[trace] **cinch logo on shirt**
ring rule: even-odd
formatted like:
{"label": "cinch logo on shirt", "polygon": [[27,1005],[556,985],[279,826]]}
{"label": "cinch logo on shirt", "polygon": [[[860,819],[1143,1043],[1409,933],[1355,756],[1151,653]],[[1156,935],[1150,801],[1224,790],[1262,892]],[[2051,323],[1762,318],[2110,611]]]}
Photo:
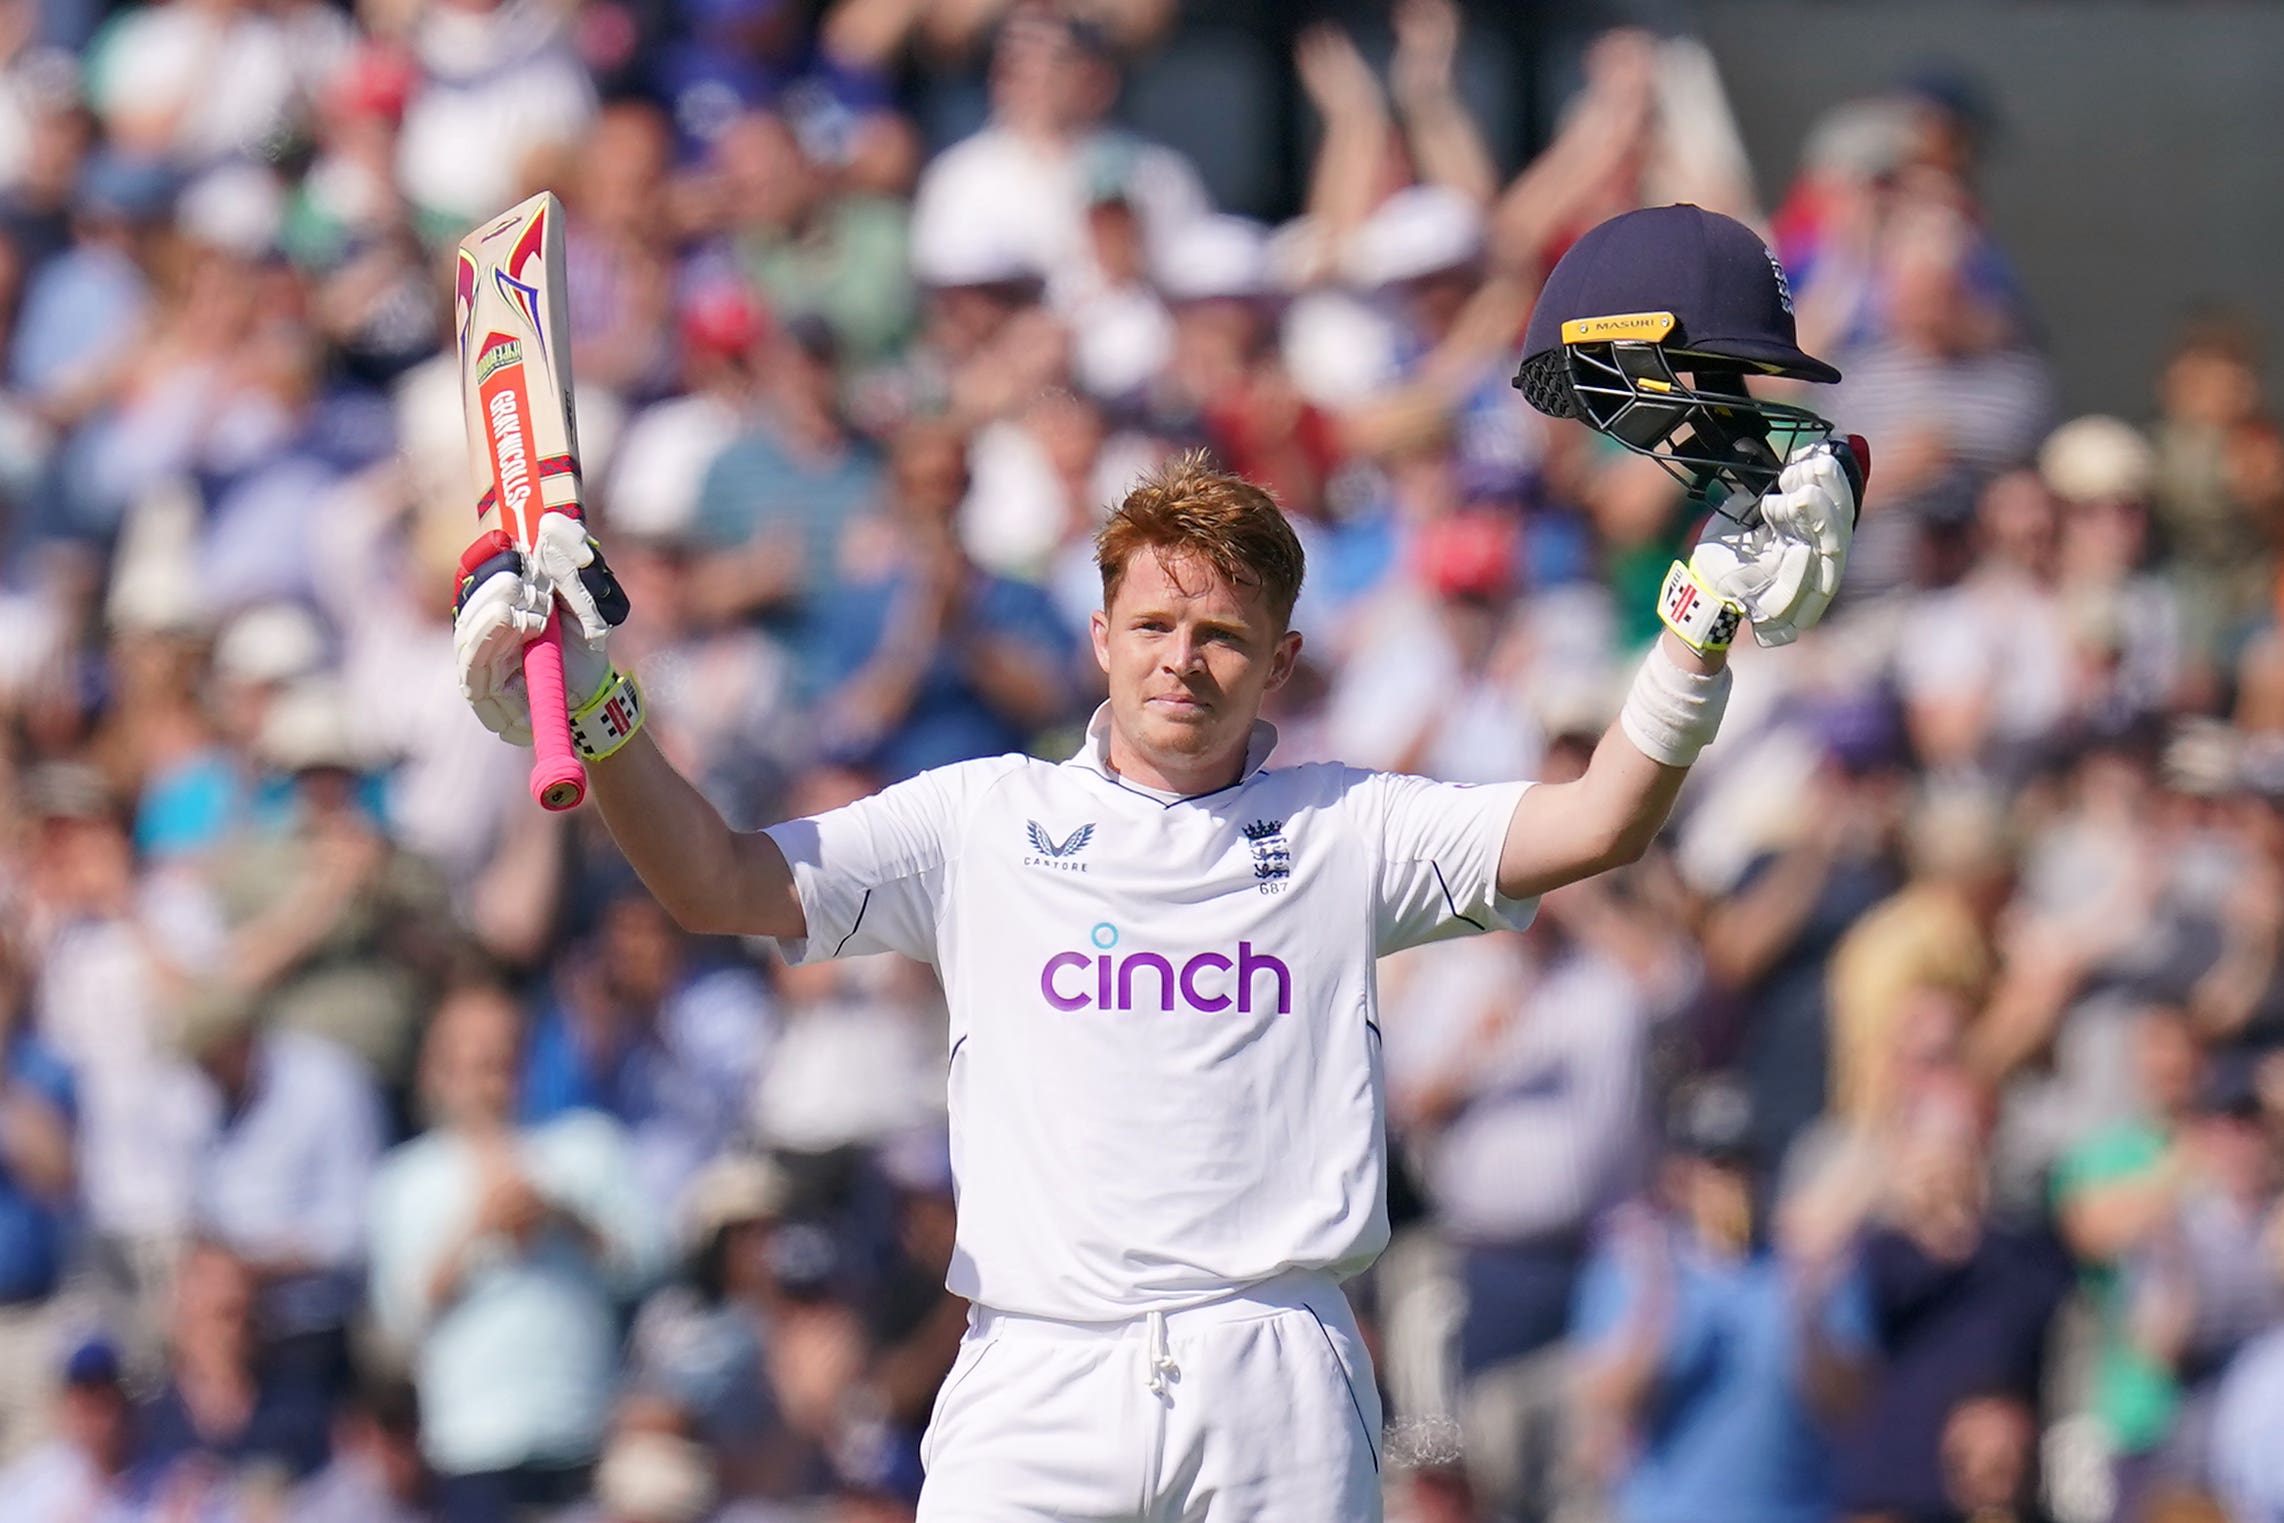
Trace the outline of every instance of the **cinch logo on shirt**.
{"label": "cinch logo on shirt", "polygon": [[1234,956],[1214,951],[1199,952],[1176,965],[1173,959],[1151,951],[1114,955],[1119,931],[1105,922],[1093,929],[1094,953],[1067,951],[1050,956],[1039,977],[1042,996],[1057,1010],[1071,1012],[1089,1008],[1130,1012],[1140,1008],[1174,1012],[1178,1000],[1183,1007],[1203,1013],[1219,1013],[1234,1005],[1239,1014],[1251,1014],[1257,998],[1273,991],[1276,1014],[1291,1013],[1292,985],[1290,970],[1276,955],[1256,952],[1251,942],[1239,941]]}

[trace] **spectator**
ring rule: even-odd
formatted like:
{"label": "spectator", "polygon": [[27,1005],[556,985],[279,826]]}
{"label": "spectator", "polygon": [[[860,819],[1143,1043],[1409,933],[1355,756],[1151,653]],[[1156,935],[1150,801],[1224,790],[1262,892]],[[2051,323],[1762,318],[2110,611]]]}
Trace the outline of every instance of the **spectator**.
{"label": "spectator", "polygon": [[358,1304],[364,1257],[364,1203],[384,1139],[381,1106],[370,1077],[352,1056],[324,1038],[289,1030],[261,1031],[245,1003],[223,996],[186,1016],[183,1044],[200,1073],[207,1125],[199,1149],[193,1200],[197,1231],[234,1255],[255,1282],[265,1355],[287,1359],[319,1384],[337,1382],[347,1374],[347,1328]]}
{"label": "spectator", "polygon": [[1707,991],[1714,1002],[1716,1028],[1707,1033],[1707,1056],[1716,1066],[1732,1060],[1752,1102],[1757,1148],[1765,1159],[1780,1161],[1824,1109],[1831,1090],[1832,1019],[1827,974],[1836,950],[1857,923],[1899,887],[1897,842],[1908,783],[1896,754],[1901,739],[1884,705],[1873,702],[1845,707],[1825,716],[1824,760],[1790,838],[1756,855],[1736,885],[1710,898],[1701,927]]}
{"label": "spectator", "polygon": [[728,231],[735,260],[780,319],[817,318],[829,327],[844,365],[857,370],[888,361],[907,337],[917,309],[908,252],[908,211],[899,199],[835,184],[828,167],[812,161],[791,125],[776,115],[757,111],[737,119],[714,144],[714,155],[728,200]]}
{"label": "spectator", "polygon": [[1768,1237],[1768,1208],[1756,1186],[1746,1101],[1735,1087],[1709,1082],[1678,1097],[1676,1128],[1655,1204],[1629,1214],[1588,1263],[1577,1308],[1580,1389],[1588,1461],[1607,1467],[1621,1523],[1811,1520],[1829,1517],[1833,1505],[1825,1425],[1848,1411],[1860,1390],[1871,1338],[1860,1285],[1828,1256],[1799,1257]]}
{"label": "spectator", "polygon": [[809,639],[824,685],[821,712],[827,754],[893,781],[951,761],[1021,750],[1032,737],[1072,713],[1071,676],[1078,658],[1052,604],[1038,588],[979,568],[961,547],[955,516],[968,488],[961,437],[939,425],[916,425],[902,432],[890,462],[891,495],[885,520],[870,528],[879,542],[878,569],[856,576],[840,598],[819,609]]}
{"label": "spectator", "polygon": [[701,1167],[737,1142],[751,1093],[765,1067],[777,1022],[765,986],[753,969],[736,960],[709,955],[646,894],[625,891],[602,908],[597,929],[584,948],[571,952],[553,998],[534,1023],[523,1052],[521,1120],[532,1127],[583,1109],[609,1115],[625,1129],[642,1192],[669,1219],[677,1213],[685,1190]]}
{"label": "spectator", "polygon": [[2269,612],[2273,601],[2276,513],[2279,506],[2279,434],[2269,414],[2254,344],[2243,317],[2213,313],[2182,330],[2158,377],[2159,417],[2152,441],[2155,457],[2152,507],[2169,552],[2168,570],[2192,624],[2192,641],[2209,659],[2224,665]]}
{"label": "spectator", "polygon": [[34,831],[24,881],[28,953],[39,960],[31,1007],[35,1030],[73,1070],[78,1111],[78,1178],[99,1277],[124,1303],[121,1339],[136,1353],[156,1330],[170,1261],[190,1226],[197,1141],[204,1123],[196,1078],[175,1060],[169,1028],[178,991],[220,962],[223,934],[212,906],[194,881],[178,873],[138,873],[124,812],[102,777],[85,765],[56,762],[26,778],[23,801]]}
{"label": "spectator", "polygon": [[1015,6],[997,37],[991,68],[991,121],[984,129],[935,158],[921,176],[913,212],[914,261],[924,270],[961,237],[961,226],[988,226],[998,231],[1010,253],[1047,276],[1056,294],[1093,273],[1084,215],[1090,176],[1110,167],[1120,173],[1142,224],[1145,243],[1154,249],[1184,223],[1209,209],[1194,169],[1175,152],[1102,125],[1118,86],[1100,30],[1054,5],[1027,3]]}
{"label": "spectator", "polygon": [[[1439,1228],[1451,1240],[1464,1307],[1453,1354],[1469,1479],[1476,1496],[1501,1516],[1550,1517],[1574,1486],[1564,1403],[1570,1371],[1564,1338],[1595,1223],[1640,1186],[1647,1143],[1642,1085],[1661,992],[1671,988],[1670,946],[1635,934],[1622,900],[1600,887],[1550,896],[1532,928],[1520,938],[1486,938],[1468,958],[1403,959],[1389,969],[1384,1012],[1398,1036],[1391,1054],[1391,1121],[1406,1138]],[[1582,772],[1586,751],[1566,744],[1551,759],[1551,776]],[[1512,1161],[1522,1156],[1548,1161],[1519,1188]]]}
{"label": "spectator", "polygon": [[1881,241],[1879,287],[1886,301],[1885,334],[1834,358],[1847,377],[1831,398],[1830,411],[1844,429],[1882,439],[1881,491],[1872,497],[1847,576],[1863,595],[1893,591],[1914,577],[1920,539],[1927,531],[1964,522],[1983,486],[2002,471],[2027,463],[2052,420],[2054,400],[2045,362],[2025,344],[2017,327],[1968,286],[1965,269],[1973,245],[1969,227],[1954,209],[1920,204],[1897,216]]}
{"label": "spectator", "polygon": [[2067,1256],[2043,1221],[2011,1222],[1995,1212],[1989,1191],[1987,1105],[1971,1085],[1956,1078],[1912,1101],[1888,1160],[1892,1172],[1859,1256],[1876,1356],[1864,1403],[1834,1438],[1835,1503],[1847,1514],[1933,1520],[1966,1506],[1962,1484],[1992,1506],[2017,1504],[2030,1477],[2020,1452],[2011,1484],[1998,1485],[1982,1475],[1993,1429],[2032,1431],[2048,1355],[2048,1332],[2072,1278]]}
{"label": "spectator", "polygon": [[290,1516],[305,1523],[433,1523],[433,1481],[420,1451],[417,1396],[409,1381],[368,1379],[348,1400],[333,1428],[331,1462],[292,1498]]}
{"label": "spectator", "polygon": [[327,1037],[356,1055],[385,1086],[404,1081],[420,1002],[451,950],[445,888],[432,864],[392,842],[360,772],[368,760],[350,726],[345,694],[328,680],[305,685],[271,707],[259,749],[269,764],[294,778],[292,805],[274,826],[241,831],[213,863],[212,875],[230,932],[230,956],[220,991],[252,1004],[261,1022]]}
{"label": "spectator", "polygon": [[[1946,1517],[1989,1523],[2044,1523],[2046,1515],[2038,1502],[2038,1461],[2035,1407],[2025,1398],[2014,1394],[1969,1396],[1954,1406],[1944,1422],[1941,1443],[1941,1474]],[[2154,1511],[2147,1515],[2156,1523],[2161,1515]]]}
{"label": "spectator", "polygon": [[53,1351],[62,1333],[58,1292],[66,1266],[70,1232],[76,1225],[75,1099],[70,1073],[58,1056],[29,1028],[24,954],[11,937],[0,932],[0,1458],[20,1456],[44,1424]]}
{"label": "spectator", "polygon": [[74,1517],[104,1519],[132,1517],[150,1497],[151,1476],[137,1467],[131,1401],[123,1386],[118,1354],[107,1342],[92,1338],[71,1349],[63,1364],[55,1434],[0,1470],[0,1519],[7,1523],[48,1523]]}
{"label": "spectator", "polygon": [[256,1334],[256,1276],[248,1263],[217,1243],[194,1242],[177,1265],[162,1382],[156,1394],[139,1405],[136,1422],[139,1449],[148,1465],[240,1479],[257,1466],[276,1466],[298,1481],[316,1472],[326,1462],[333,1393],[322,1378],[302,1365],[266,1357]]}
{"label": "spectator", "polygon": [[1975,517],[1977,553],[1974,568],[1958,585],[1929,595],[1922,606],[1936,636],[1899,671],[1915,748],[1930,765],[1944,769],[1993,771],[2010,778],[2025,775],[2039,746],[2077,721],[2080,694],[2069,627],[2059,590],[2057,507],[2038,476],[2026,470],[1996,478],[1981,494]]}
{"label": "spectator", "polygon": [[1888,1068],[1898,1050],[1897,1031],[1914,1004],[1931,994],[1960,1001],[1970,1012],[1979,1007],[1994,977],[1990,921],[2012,886],[2012,853],[1998,808],[1987,795],[1958,791],[1930,794],[1919,802],[1906,826],[1912,876],[1902,889],[1864,914],[1832,952],[1829,992],[1832,1021],[1832,1108],[1844,1120],[1881,1115],[1888,1109],[1894,1076]]}
{"label": "spectator", "polygon": [[496,1518],[510,1508],[560,1505],[581,1494],[599,1451],[611,1399],[618,1311],[650,1275],[657,1258],[656,1206],[642,1194],[621,1128],[604,1116],[582,1112],[531,1128],[517,1127],[520,1017],[499,990],[466,985],[449,993],[433,1013],[422,1053],[422,1090],[435,1125],[385,1157],[372,1195],[372,1298],[381,1333],[412,1359],[421,1406],[423,1452],[438,1473],[437,1514],[448,1523]]}
{"label": "spectator", "polygon": [[632,1327],[630,1349],[637,1383],[671,1398],[690,1414],[697,1433],[721,1456],[725,1487],[732,1496],[784,1497],[798,1490],[807,1453],[783,1425],[768,1371],[767,1275],[770,1237],[789,1203],[791,1183],[782,1170],[761,1157],[732,1153],[714,1161],[693,1185],[685,1207],[685,1240],[692,1246],[679,1278],[647,1298]]}
{"label": "spectator", "polygon": [[880,471],[870,447],[851,433],[838,404],[837,341],[819,319],[803,318],[775,326],[766,336],[759,370],[765,381],[759,413],[744,433],[715,456],[700,487],[696,528],[703,543],[715,551],[734,551],[752,574],[724,611],[766,612],[785,620],[838,587],[837,543],[848,519],[871,502],[878,489]]}
{"label": "spectator", "polygon": [[2143,1014],[2135,1036],[2141,1110],[2136,1118],[2090,1136],[2058,1163],[2053,1184],[2055,1208],[2065,1239],[2077,1257],[2100,1318],[2092,1403],[2114,1452],[2118,1517],[2128,1517],[2160,1473],[2157,1454],[2177,1422],[2180,1398],[2168,1337],[2152,1336],[2181,1313],[2178,1285],[2151,1274],[2153,1252],[2177,1219],[2178,1201],[2195,1167],[2184,1135],[2203,1077],[2204,1061],[2193,1031],[2179,1011],[2159,1008]]}

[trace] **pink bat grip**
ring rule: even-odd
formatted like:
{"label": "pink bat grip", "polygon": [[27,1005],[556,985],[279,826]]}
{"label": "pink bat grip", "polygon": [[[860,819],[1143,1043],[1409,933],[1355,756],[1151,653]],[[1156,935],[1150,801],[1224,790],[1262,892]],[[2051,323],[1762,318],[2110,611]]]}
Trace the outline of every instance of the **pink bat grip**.
{"label": "pink bat grip", "polygon": [[535,756],[529,784],[533,798],[545,809],[558,812],[575,808],[584,798],[587,775],[571,741],[558,614],[552,610],[540,635],[524,648],[524,671],[532,718]]}

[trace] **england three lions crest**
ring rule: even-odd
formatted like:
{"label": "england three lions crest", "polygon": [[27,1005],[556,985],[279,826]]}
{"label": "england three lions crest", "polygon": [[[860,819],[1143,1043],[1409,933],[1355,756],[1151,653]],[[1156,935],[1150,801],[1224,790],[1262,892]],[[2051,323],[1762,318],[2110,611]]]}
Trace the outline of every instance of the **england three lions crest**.
{"label": "england three lions crest", "polygon": [[1291,855],[1289,843],[1284,833],[1284,821],[1280,819],[1255,820],[1243,828],[1252,856],[1255,880],[1261,884],[1280,883],[1289,879],[1291,870]]}

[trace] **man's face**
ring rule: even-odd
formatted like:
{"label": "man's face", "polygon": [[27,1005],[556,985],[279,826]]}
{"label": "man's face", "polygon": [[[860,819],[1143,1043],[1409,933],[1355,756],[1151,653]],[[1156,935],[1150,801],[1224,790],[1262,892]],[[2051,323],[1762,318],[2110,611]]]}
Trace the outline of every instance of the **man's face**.
{"label": "man's face", "polygon": [[502,1124],[515,1113],[520,1058],[518,1017],[514,1007],[490,992],[470,990],[456,994],[439,1007],[431,1023],[425,1055],[425,1081],[432,1104],[440,1120],[464,1126],[484,1127]]}
{"label": "man's face", "polygon": [[1145,550],[1130,558],[1110,607],[1093,615],[1092,632],[1096,658],[1106,675],[1116,737],[1143,760],[1181,773],[1241,752],[1266,695],[1285,683],[1300,651],[1301,635],[1283,627],[1259,586],[1236,586],[1196,558],[1165,559]]}

